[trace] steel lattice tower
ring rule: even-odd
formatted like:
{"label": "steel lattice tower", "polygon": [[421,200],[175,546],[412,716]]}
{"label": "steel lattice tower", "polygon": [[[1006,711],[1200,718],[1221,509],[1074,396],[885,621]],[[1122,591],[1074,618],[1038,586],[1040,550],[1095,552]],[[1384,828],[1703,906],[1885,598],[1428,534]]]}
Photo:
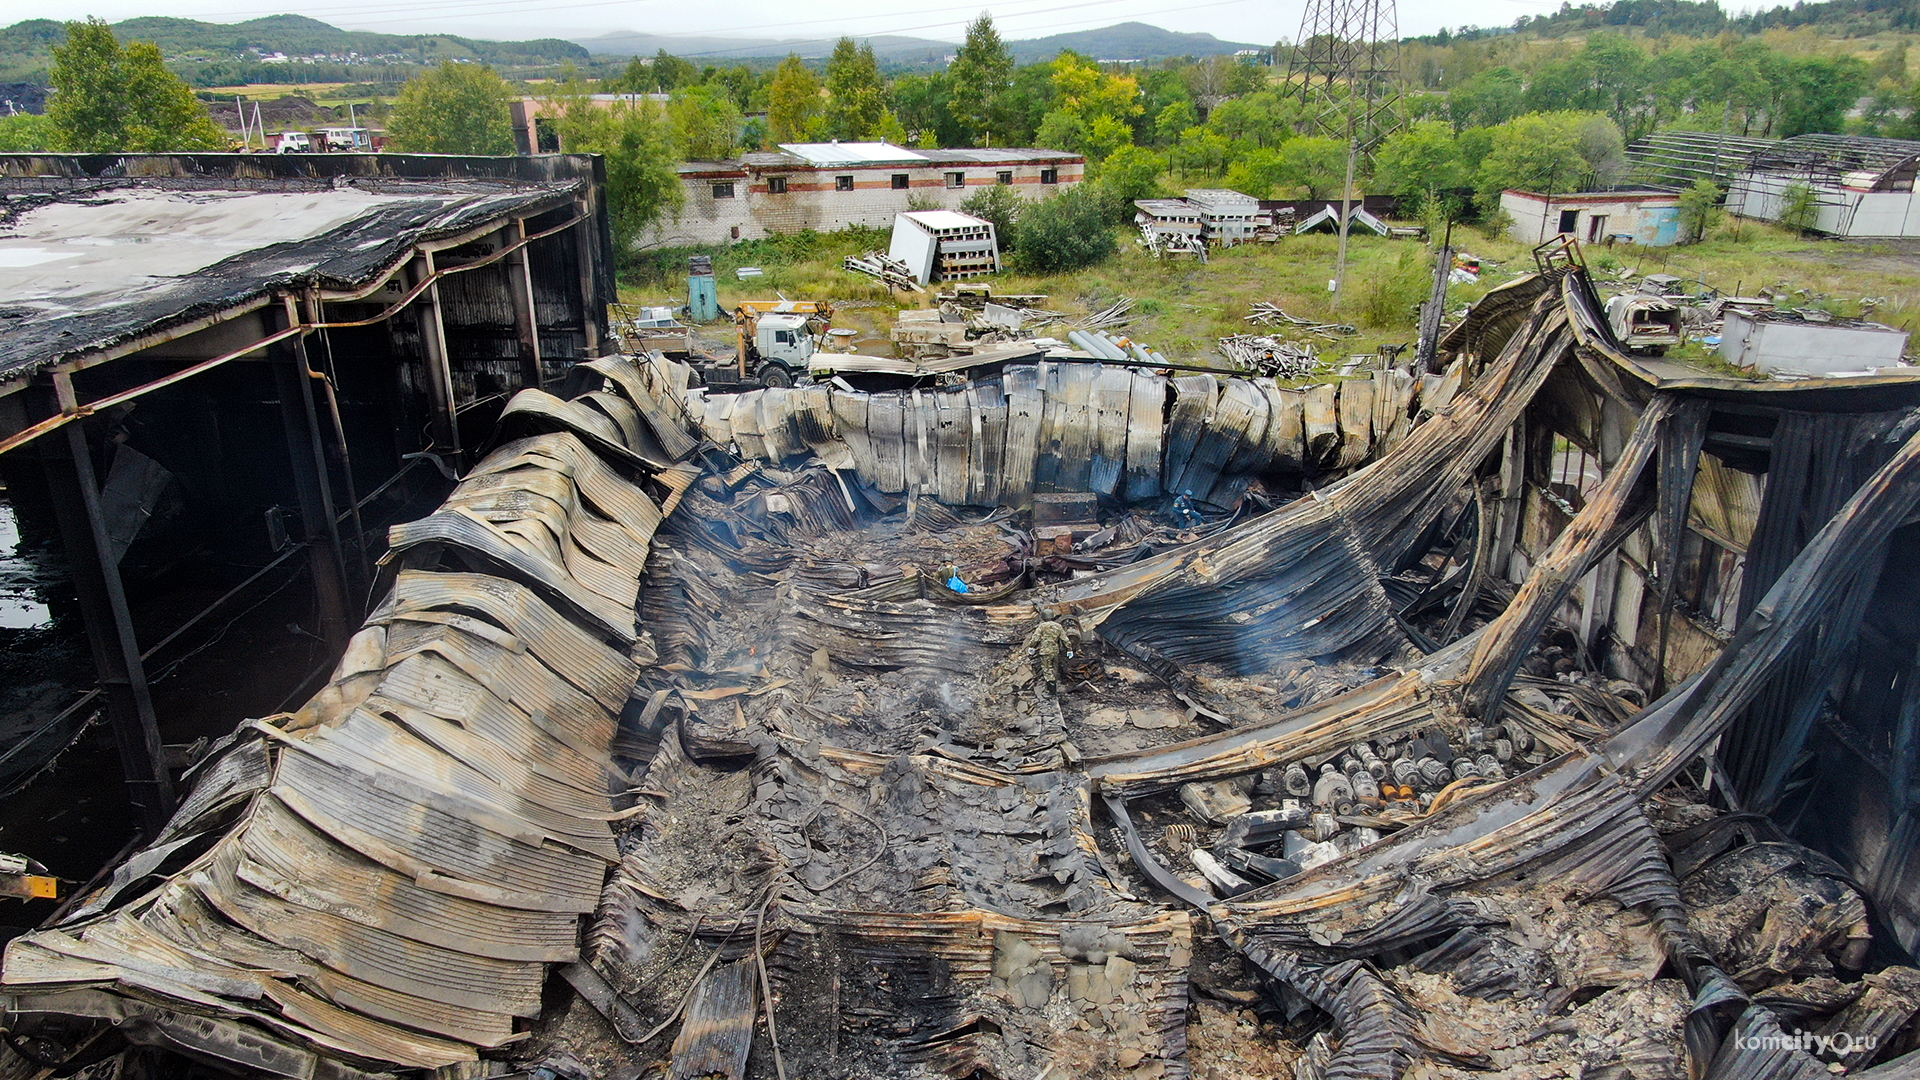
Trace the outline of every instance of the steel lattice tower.
{"label": "steel lattice tower", "polygon": [[1287,80],[1306,101],[1308,120],[1348,147],[1339,236],[1339,253],[1333,292],[1337,308],[1343,289],[1353,179],[1358,161],[1371,153],[1398,125],[1400,48],[1395,0],[1308,0]]}
{"label": "steel lattice tower", "polygon": [[1369,152],[1399,124],[1394,107],[1399,98],[1400,50],[1395,0],[1309,0],[1288,73],[1289,84],[1298,87],[1309,107],[1309,118],[1333,137],[1358,143],[1363,153]]}

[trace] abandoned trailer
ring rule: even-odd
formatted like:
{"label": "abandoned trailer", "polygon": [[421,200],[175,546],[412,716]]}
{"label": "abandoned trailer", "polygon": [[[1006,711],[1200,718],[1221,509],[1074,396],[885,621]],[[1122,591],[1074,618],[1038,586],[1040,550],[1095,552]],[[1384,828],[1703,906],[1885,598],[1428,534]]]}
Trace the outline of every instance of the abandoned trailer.
{"label": "abandoned trailer", "polygon": [[[1438,371],[1378,370],[1310,386],[1092,362],[1018,362],[961,386],[868,394],[825,385],[718,395],[659,355],[605,355],[599,247],[564,247],[597,212],[590,167],[563,177],[428,177],[280,178],[194,191],[186,167],[161,182],[65,178],[10,219],[0,249],[61,251],[35,215],[274,194],[393,196],[408,225],[374,229],[363,208],[268,249],[222,252],[191,277],[141,280],[142,294],[221,285],[267,323],[126,375],[37,344],[0,461],[51,491],[74,551],[93,554],[109,704],[140,668],[115,565],[107,449],[131,445],[178,477],[160,420],[189,389],[281,419],[282,498],[358,505],[341,478],[425,450],[462,476],[367,546],[366,606],[324,685],[295,708],[253,716],[189,763],[175,810],[100,880],[7,947],[0,980],[9,1074],[196,1075],[826,1077],[1720,1078],[1913,1077],[1920,996],[1915,750],[1920,638],[1907,566],[1920,556],[1920,371],[1749,382],[1623,351],[1582,269],[1560,262],[1491,293],[1442,339]],[[496,267],[512,291],[454,330],[452,258]],[[84,346],[100,354],[210,312],[172,301],[168,316]],[[55,342],[60,296],[16,316]],[[345,307],[408,266],[422,268],[381,303]],[[342,513],[320,505],[300,535],[316,548]],[[406,410],[384,447],[352,425]],[[353,528],[331,550],[348,580],[360,557]],[[153,807],[172,777],[134,773]],[[417,334],[440,320],[448,346],[419,348]]]}

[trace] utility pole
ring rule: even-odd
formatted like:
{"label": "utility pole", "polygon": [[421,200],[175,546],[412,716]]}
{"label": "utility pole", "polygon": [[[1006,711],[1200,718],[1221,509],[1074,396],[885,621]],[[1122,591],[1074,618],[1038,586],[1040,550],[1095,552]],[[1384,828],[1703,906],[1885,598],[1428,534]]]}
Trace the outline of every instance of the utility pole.
{"label": "utility pole", "polygon": [[1299,88],[1315,125],[1346,142],[1347,154],[1338,228],[1339,242],[1331,305],[1338,310],[1344,289],[1354,178],[1361,163],[1400,122],[1393,109],[1399,98],[1399,40],[1395,0],[1309,0],[1287,78],[1291,85],[1298,75]]}

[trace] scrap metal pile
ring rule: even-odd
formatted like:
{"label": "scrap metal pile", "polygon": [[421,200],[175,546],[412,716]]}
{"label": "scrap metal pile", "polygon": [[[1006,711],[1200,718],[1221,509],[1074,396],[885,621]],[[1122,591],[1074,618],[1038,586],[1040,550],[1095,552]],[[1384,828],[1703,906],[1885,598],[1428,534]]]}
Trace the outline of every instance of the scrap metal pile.
{"label": "scrap metal pile", "polygon": [[[1890,964],[1862,887],[1761,818],[1715,805],[1699,762],[1796,649],[1828,632],[1861,561],[1920,505],[1920,440],[1907,431],[1789,563],[1717,659],[1654,700],[1555,644],[1555,618],[1577,581],[1656,504],[1686,508],[1705,425],[1699,400],[1654,393],[1598,484],[1511,586],[1486,567],[1495,506],[1486,471],[1551,375],[1599,356],[1598,319],[1576,274],[1501,292],[1448,340],[1455,367],[1379,416],[1373,378],[1328,386],[1334,441],[1314,452],[1314,394],[1249,379],[1172,379],[1092,365],[1025,366],[954,392],[857,395],[822,386],[692,398],[691,421],[676,423],[680,368],[596,361],[573,401],[527,391],[509,411],[510,434],[434,516],[397,532],[390,593],[327,689],[297,715],[252,724],[204,773],[175,826],[62,925],[15,941],[4,969],[10,1053],[58,1064],[145,1043],[276,1076],[349,1076],[488,1058],[457,1075],[744,1077],[1190,1077],[1814,1080],[1836,1063],[1872,1080],[1911,1080],[1920,971]],[[1041,537],[1038,515],[1091,490],[1105,506]],[[1822,1059],[1782,1031],[1874,1034]]]}

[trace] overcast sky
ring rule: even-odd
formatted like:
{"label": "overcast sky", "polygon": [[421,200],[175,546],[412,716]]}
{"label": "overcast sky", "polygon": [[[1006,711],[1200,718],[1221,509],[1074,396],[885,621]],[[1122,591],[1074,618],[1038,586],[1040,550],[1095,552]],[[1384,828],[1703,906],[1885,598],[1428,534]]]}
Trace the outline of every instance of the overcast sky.
{"label": "overcast sky", "polygon": [[[350,0],[318,0],[292,7],[276,5],[270,0],[58,0],[7,0],[0,4],[0,22],[37,17],[69,19],[89,14],[113,21],[140,15],[171,15],[227,22],[292,11],[344,27],[394,33],[438,32],[490,38],[588,37],[616,30],[708,35],[792,38],[901,34],[958,41],[968,20],[985,7],[1007,38],[1028,38],[1136,20],[1183,32],[1209,32],[1225,40],[1261,43],[1297,36],[1305,0],[1018,0],[986,5],[953,0],[923,0],[917,6],[879,0],[816,0],[801,6],[785,0],[731,0],[725,3],[686,3],[681,0]],[[1398,17],[1402,34],[1420,34],[1465,24],[1504,25],[1525,14],[1539,14],[1558,8],[1558,0],[1484,0],[1468,5],[1442,0],[1402,0]]]}

